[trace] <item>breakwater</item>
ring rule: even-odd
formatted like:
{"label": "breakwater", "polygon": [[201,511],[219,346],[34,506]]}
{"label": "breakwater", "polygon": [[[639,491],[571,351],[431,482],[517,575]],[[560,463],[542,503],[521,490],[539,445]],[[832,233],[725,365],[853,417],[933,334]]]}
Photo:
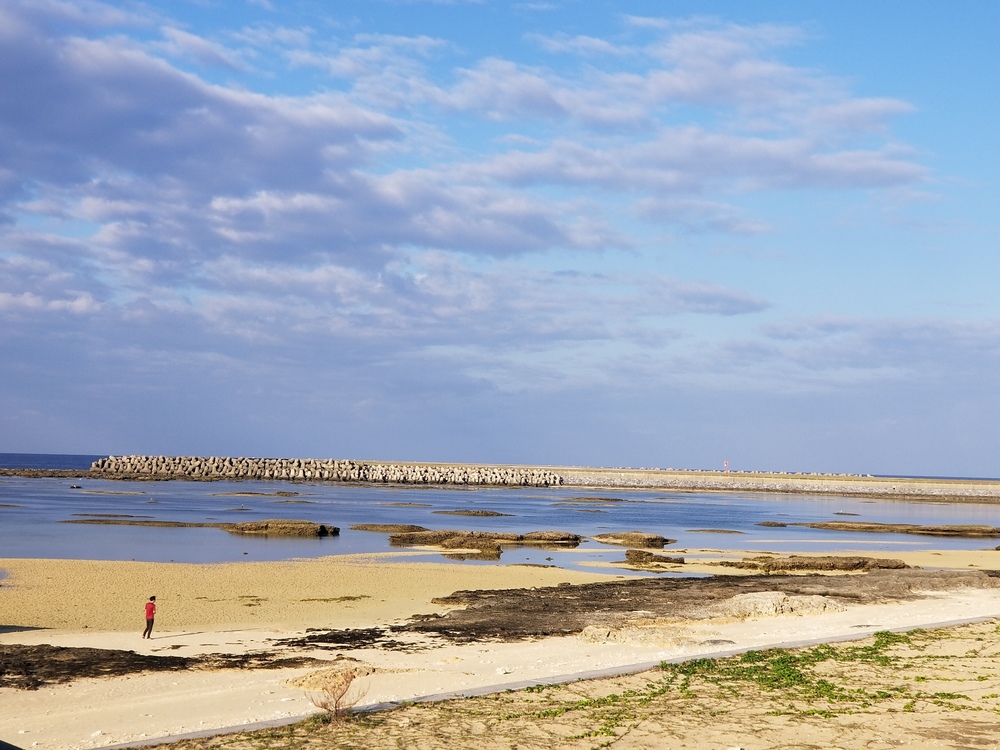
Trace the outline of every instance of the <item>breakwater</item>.
{"label": "breakwater", "polygon": [[1000,481],[995,480],[900,477],[842,474],[804,474],[757,472],[731,472],[617,468],[551,467],[563,479],[563,485],[598,488],[637,489],[655,488],[683,492],[743,492],[784,494],[830,495],[887,499],[1000,503]]}
{"label": "breakwater", "polygon": [[391,463],[333,459],[136,456],[110,456],[93,462],[90,473],[97,476],[125,479],[148,478],[156,479],[249,480],[300,480],[408,484],[510,486],[532,486],[545,487],[562,485],[562,477],[545,468],[450,464]]}
{"label": "breakwater", "polygon": [[1000,480],[897,477],[848,474],[818,474],[662,469],[650,469],[562,466],[534,466],[361,461],[357,460],[141,456],[111,456],[94,461],[89,470],[18,468],[0,468],[0,476],[158,480],[181,479],[204,481],[227,479],[242,480],[332,481],[383,484],[567,487],[598,489],[653,489],[680,492],[733,492],[847,496],[885,499],[918,500],[1000,504]]}

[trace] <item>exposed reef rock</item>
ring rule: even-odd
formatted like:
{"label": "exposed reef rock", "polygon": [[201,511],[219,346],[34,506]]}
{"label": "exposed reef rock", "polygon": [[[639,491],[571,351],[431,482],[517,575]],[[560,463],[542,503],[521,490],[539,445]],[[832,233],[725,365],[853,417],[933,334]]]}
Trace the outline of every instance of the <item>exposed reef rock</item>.
{"label": "exposed reef rock", "polygon": [[687,533],[703,533],[726,534],[743,534],[744,532],[733,530],[723,529],[705,528],[703,529],[689,529]]}
{"label": "exposed reef rock", "polygon": [[557,545],[576,546],[580,543],[581,539],[579,535],[573,533],[560,531],[536,531],[524,534],[522,541],[529,543],[553,544]]}
{"label": "exposed reef rock", "polygon": [[264,520],[258,521],[222,525],[225,530],[234,533],[250,535],[313,537],[319,537],[334,536],[339,534],[339,528],[301,520]]}
{"label": "exposed reef rock", "polygon": [[387,533],[392,534],[412,532],[424,532],[429,530],[424,527],[410,524],[369,524],[364,523],[360,524],[355,524],[351,526],[352,530]]}
{"label": "exposed reef rock", "polygon": [[466,552],[446,555],[451,559],[499,560],[503,549],[507,547],[532,546],[542,548],[568,548],[575,547],[581,542],[581,536],[572,533],[557,531],[540,531],[521,534],[483,531],[435,530],[419,530],[391,534],[389,538],[391,546],[431,546],[446,550],[461,550]]}
{"label": "exposed reef rock", "polygon": [[763,556],[745,558],[741,561],[722,561],[716,564],[721,566],[744,569],[759,570],[764,572],[819,571],[849,571],[896,570],[910,568],[901,559],[884,559],[856,556],[801,556],[793,555],[786,558]]}
{"label": "exposed reef rock", "polygon": [[[813,574],[789,575],[714,576],[703,578],[642,578],[568,586],[492,591],[462,591],[433,600],[436,604],[457,608],[441,616],[413,621],[406,629],[436,633],[455,642],[514,641],[524,638],[576,634],[591,626],[609,631],[633,624],[682,623],[686,620],[703,620],[719,615],[722,609],[715,607],[741,595],[776,591],[789,598],[793,609],[819,600],[800,600],[793,597],[825,597],[838,604],[822,604],[827,609],[841,604],[876,603],[917,599],[935,591],[1000,588],[1000,579],[981,571],[931,571],[911,570],[880,570],[853,576]],[[743,610],[747,612],[787,605],[772,593]],[[733,609],[728,616],[737,616]]]}
{"label": "exposed reef rock", "polygon": [[[730,598],[707,605],[701,615],[705,618],[722,622],[782,616],[797,616],[845,611],[846,606],[832,597],[817,595],[789,595],[781,591],[761,591],[734,595]],[[716,643],[735,643],[731,641],[705,641],[703,636],[692,640],[690,630],[676,618],[656,618],[636,619],[625,617],[617,625],[587,625],[578,636],[583,641],[595,643],[621,643],[678,647],[684,645]]]}
{"label": "exposed reef rock", "polygon": [[842,521],[835,522],[793,523],[788,525],[845,532],[898,533],[935,536],[981,538],[989,538],[1000,537],[1000,528],[983,525],[947,525],[925,526],[909,524],[894,524]]}
{"label": "exposed reef rock", "polygon": [[646,550],[636,549],[626,549],[625,560],[627,564],[637,567],[655,567],[661,565],[676,565],[685,563],[685,557],[672,557],[653,553]]}
{"label": "exposed reef rock", "polygon": [[727,601],[716,604],[709,611],[711,615],[741,619],[791,614],[801,615],[806,614],[816,614],[831,611],[843,611],[847,608],[841,603],[827,596],[813,595],[788,595],[780,591],[766,591],[737,595]]}
{"label": "exposed reef rock", "polygon": [[595,535],[591,538],[602,543],[645,549],[662,549],[665,545],[677,541],[667,539],[661,536],[637,531],[630,532],[614,532]]}

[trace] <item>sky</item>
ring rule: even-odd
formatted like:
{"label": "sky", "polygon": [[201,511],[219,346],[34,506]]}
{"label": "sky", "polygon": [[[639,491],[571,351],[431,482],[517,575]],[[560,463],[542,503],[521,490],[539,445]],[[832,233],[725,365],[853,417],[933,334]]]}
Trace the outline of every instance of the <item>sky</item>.
{"label": "sky", "polygon": [[1000,4],[986,0],[945,3],[922,0],[669,1],[193,0],[105,3],[83,0],[0,0],[0,452],[270,456],[719,469],[1000,477],[1000,45]]}

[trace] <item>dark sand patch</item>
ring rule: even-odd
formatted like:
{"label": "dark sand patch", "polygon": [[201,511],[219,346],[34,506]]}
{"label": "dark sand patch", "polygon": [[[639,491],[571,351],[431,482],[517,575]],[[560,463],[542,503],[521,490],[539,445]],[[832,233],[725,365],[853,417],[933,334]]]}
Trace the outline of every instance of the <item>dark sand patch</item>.
{"label": "dark sand patch", "polygon": [[48,685],[65,683],[84,678],[118,677],[143,672],[176,671],[195,669],[211,670],[224,669],[274,669],[326,663],[310,657],[296,656],[277,656],[270,651],[235,655],[217,654],[193,657],[145,655],[130,651],[107,649],[57,647],[49,645],[0,645],[0,687],[28,690],[35,690]]}

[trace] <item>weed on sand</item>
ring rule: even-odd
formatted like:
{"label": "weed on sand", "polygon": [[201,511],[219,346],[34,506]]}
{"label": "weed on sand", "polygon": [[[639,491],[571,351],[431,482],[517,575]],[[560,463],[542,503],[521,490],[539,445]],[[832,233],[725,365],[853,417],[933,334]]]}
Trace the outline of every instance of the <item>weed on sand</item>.
{"label": "weed on sand", "polygon": [[173,743],[164,750],[281,750],[331,748],[374,750],[403,748],[420,750],[565,748],[571,750],[611,747],[629,750],[643,748],[683,749],[712,747],[775,748],[812,748],[987,747],[1000,745],[1000,625],[994,621],[948,629],[877,633],[864,641],[794,650],[772,649],[721,659],[699,659],[624,677],[590,680],[436,703],[411,703],[389,711],[353,714],[331,728],[329,716],[319,716],[282,728]]}

